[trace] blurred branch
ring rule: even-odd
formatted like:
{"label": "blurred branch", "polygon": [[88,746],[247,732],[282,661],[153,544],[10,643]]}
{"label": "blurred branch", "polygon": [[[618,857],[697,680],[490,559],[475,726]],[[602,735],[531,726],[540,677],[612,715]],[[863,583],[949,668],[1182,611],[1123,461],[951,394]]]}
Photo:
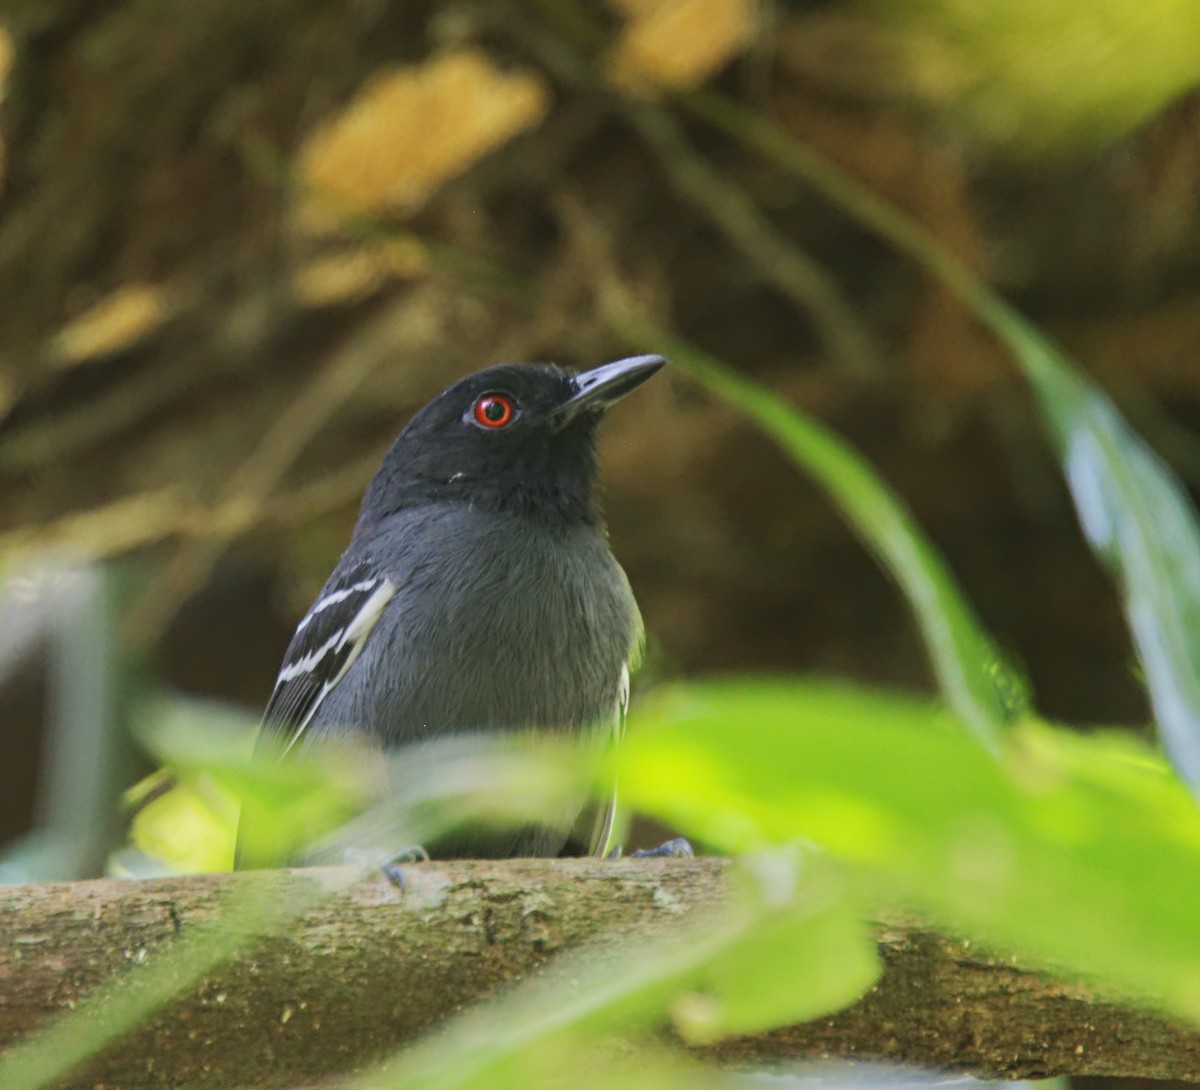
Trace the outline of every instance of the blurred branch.
{"label": "blurred branch", "polygon": [[150,645],[185,600],[205,583],[229,543],[258,524],[261,512],[295,460],[301,455],[311,440],[388,358],[386,332],[396,318],[390,307],[354,335],[281,411],[256,448],[235,471],[224,493],[225,522],[215,531],[183,546],[147,591],[128,619],[124,635],[135,645]]}
{"label": "blurred branch", "polygon": [[804,310],[811,318],[828,350],[850,373],[860,377],[880,375],[882,369],[881,354],[867,329],[844,298],[827,270],[774,228],[742,190],[706,163],[689,144],[680,125],[664,110],[628,100],[625,107],[628,120],[657,155],[675,188],[704,213],[774,286]]}
{"label": "blurred branch", "polygon": [[45,525],[0,534],[0,556],[62,549],[72,556],[95,560],[107,559],[178,536],[196,538],[249,532],[263,528],[286,528],[319,517],[336,508],[356,502],[379,463],[383,451],[377,450],[337,467],[308,484],[299,486],[263,503],[253,526],[247,526],[237,499],[206,504],[188,498],[182,489],[166,488],[123,497],[108,504],[65,517]]}
{"label": "blurred branch", "polygon": [[[273,902],[305,902],[309,909],[283,933],[261,941],[64,1086],[120,1085],[130,1090],[186,1084],[195,1088],[287,1084],[362,1065],[434,1026],[444,1016],[539,968],[556,952],[615,934],[652,939],[717,906],[726,890],[724,861],[519,861],[411,866],[403,895],[378,877],[325,897],[310,894],[345,883],[345,870],[280,872]],[[812,1056],[876,1057],[1008,1077],[1070,1073],[1194,1079],[1200,1068],[1200,1032],[1100,1000],[1079,985],[1065,984],[921,927],[888,923],[877,930],[886,972],[880,985],[853,1007],[827,1020],[709,1046],[697,1053],[718,1063],[744,1067]],[[264,874],[239,874],[136,883],[109,881],[24,887],[0,893],[0,1048],[10,1044],[47,1019],[86,1000],[89,992],[116,970],[136,976],[182,936],[212,929],[227,898],[237,899]]]}
{"label": "blurred branch", "polygon": [[5,850],[0,862],[0,883],[91,877],[103,873],[131,747],[120,720],[119,691],[123,678],[113,637],[114,578],[100,567],[44,559],[38,568],[12,576],[0,596],[0,678],[19,671],[48,670],[47,699],[49,713],[42,743],[38,805],[33,830]]}

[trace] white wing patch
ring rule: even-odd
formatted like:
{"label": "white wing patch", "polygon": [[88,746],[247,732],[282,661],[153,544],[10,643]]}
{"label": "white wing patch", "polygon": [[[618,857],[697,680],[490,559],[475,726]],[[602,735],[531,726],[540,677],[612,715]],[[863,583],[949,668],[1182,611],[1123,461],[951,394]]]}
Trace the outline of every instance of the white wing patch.
{"label": "white wing patch", "polygon": [[361,653],[369,636],[397,589],[395,584],[381,576],[356,581],[331,591],[318,600],[297,628],[264,717],[264,728],[286,738],[283,753],[287,753],[303,735],[326,696],[342,679]]}
{"label": "white wing patch", "polygon": [[[389,580],[385,579],[363,604],[347,627],[329,640],[317,654],[317,661],[328,651],[332,649],[336,655],[349,648],[335,674],[324,681],[322,687],[282,752],[288,753],[303,734],[323,700],[346,673],[360,654],[367,639],[387,604],[396,593],[396,586]],[[319,602],[312,612],[322,607]]]}
{"label": "white wing patch", "polygon": [[284,666],[280,671],[276,684],[288,682],[301,675],[311,673],[328,652],[344,638],[344,632],[338,632],[331,636],[325,643],[309,652],[294,662]]}
{"label": "white wing patch", "polygon": [[356,594],[369,590],[376,585],[378,579],[370,579],[355,583],[351,586],[334,591],[318,600],[298,625],[296,631],[298,633],[303,630],[316,615]]}

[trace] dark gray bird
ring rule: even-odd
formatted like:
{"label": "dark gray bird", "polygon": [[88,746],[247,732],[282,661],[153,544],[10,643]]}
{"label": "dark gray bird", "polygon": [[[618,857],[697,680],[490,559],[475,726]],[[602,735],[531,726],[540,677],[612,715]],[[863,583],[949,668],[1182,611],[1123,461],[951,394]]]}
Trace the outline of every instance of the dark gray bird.
{"label": "dark gray bird", "polygon": [[[386,749],[462,732],[528,728],[620,731],[628,695],[628,663],[640,638],[640,617],[625,574],[610,551],[594,497],[597,427],[606,409],[655,374],[665,362],[660,356],[638,356],[573,376],[550,364],[494,366],[457,382],[418,412],[397,439],[367,489],[349,546],[291,641],[263,719],[263,734],[285,750],[319,737],[355,732]],[[436,858],[603,853],[611,829],[611,804],[591,813],[583,801],[571,827],[464,831],[447,841],[426,846]]]}

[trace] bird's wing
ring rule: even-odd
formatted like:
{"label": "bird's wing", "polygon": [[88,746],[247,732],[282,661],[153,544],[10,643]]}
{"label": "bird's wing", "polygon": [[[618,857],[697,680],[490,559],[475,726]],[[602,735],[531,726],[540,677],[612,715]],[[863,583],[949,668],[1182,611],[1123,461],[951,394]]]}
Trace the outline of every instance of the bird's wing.
{"label": "bird's wing", "polygon": [[262,731],[278,738],[285,754],[301,738],[323,700],[344,676],[360,653],[388,603],[396,592],[396,585],[364,561],[335,574],[325,586],[320,596],[298,626],[287,651],[263,718]]}

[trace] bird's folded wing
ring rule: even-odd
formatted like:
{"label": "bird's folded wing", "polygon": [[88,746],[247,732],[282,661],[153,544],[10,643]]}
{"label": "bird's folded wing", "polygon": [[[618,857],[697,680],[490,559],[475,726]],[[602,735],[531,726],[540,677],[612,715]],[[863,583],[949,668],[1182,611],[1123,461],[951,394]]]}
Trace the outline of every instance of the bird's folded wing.
{"label": "bird's folded wing", "polygon": [[396,592],[396,585],[365,562],[332,576],[308,613],[300,622],[290,644],[263,718],[262,733],[275,736],[285,753],[300,739],[324,699],[345,675],[361,651],[388,603]]}

